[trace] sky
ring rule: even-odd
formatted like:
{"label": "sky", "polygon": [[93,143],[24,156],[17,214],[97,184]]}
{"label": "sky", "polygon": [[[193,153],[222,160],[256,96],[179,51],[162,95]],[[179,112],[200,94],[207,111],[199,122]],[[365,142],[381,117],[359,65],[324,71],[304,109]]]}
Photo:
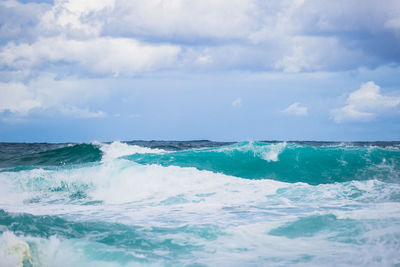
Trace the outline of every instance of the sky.
{"label": "sky", "polygon": [[400,140],[400,2],[396,0],[340,0],[336,1],[306,0],[277,1],[247,0],[60,0],[0,0],[0,142],[80,142],[124,140],[186,140],[205,139],[221,141],[268,140],[381,141]]}

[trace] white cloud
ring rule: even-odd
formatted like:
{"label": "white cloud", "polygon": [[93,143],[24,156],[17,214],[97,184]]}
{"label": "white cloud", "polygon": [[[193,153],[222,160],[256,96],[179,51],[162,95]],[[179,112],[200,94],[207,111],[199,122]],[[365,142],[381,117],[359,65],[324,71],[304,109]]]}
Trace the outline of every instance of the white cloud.
{"label": "white cloud", "polygon": [[[11,42],[0,47],[0,65],[8,68],[21,69],[51,68],[54,64],[74,65],[67,70],[78,73],[84,71],[97,74],[114,75],[122,74],[127,75],[166,68],[208,68],[262,70],[273,70],[293,72],[347,69],[363,66],[375,66],[398,61],[398,50],[394,43],[398,40],[399,18],[400,7],[397,0],[387,0],[383,6],[367,0],[361,10],[357,4],[350,1],[283,0],[279,1],[237,0],[207,0],[197,1],[175,0],[166,1],[154,0],[57,0],[51,5],[23,4],[13,0],[0,2],[0,8],[7,9],[0,21],[0,36],[9,36]],[[383,32],[388,45],[381,45]],[[30,13],[21,20],[19,14]],[[371,36],[370,38],[359,40],[359,36]],[[7,17],[11,5],[14,11]],[[366,19],[365,13],[373,14]],[[388,57],[391,52],[394,56]]]}
{"label": "white cloud", "polygon": [[88,108],[79,106],[86,106],[90,100],[101,94],[101,88],[91,89],[87,88],[85,82],[73,79],[57,80],[53,77],[44,75],[43,77],[32,81],[27,84],[14,82],[8,83],[0,82],[0,113],[7,112],[11,113],[12,117],[17,119],[28,115],[34,111],[40,111],[40,112],[53,110],[67,116],[78,118],[99,118],[107,116],[103,111],[92,111]]}
{"label": "white cloud", "polygon": [[127,117],[132,118],[139,118],[142,116],[139,114],[131,114]]}
{"label": "white cloud", "polygon": [[386,28],[393,29],[397,30],[400,29],[400,17],[396,17],[398,18],[392,18],[386,21],[384,25]]}
{"label": "white cloud", "polygon": [[[112,32],[122,34],[135,34],[145,36],[172,37],[177,37],[186,39],[203,38],[229,39],[234,38],[242,38],[248,34],[252,29],[258,27],[258,24],[254,17],[258,11],[255,1],[247,0],[209,0],[195,1],[177,0],[169,1],[149,0],[145,1],[137,0],[120,0],[115,2],[115,8],[111,13],[104,30],[107,32]],[[129,24],[129,28],[124,26]]]}
{"label": "white cloud", "polygon": [[107,114],[105,112],[101,111],[91,111],[87,108],[80,108],[73,106],[69,107],[64,107],[60,108],[61,113],[67,116],[69,116],[77,118],[102,118],[107,116]]}
{"label": "white cloud", "polygon": [[270,58],[274,60],[273,69],[280,70],[290,73],[295,73],[305,71],[316,71],[324,69],[348,69],[352,68],[361,62],[369,64],[374,60],[372,56],[365,54],[360,50],[353,50],[343,46],[338,37],[324,36],[290,36],[282,38],[281,43],[281,48],[277,50],[276,58],[271,56]]}
{"label": "white cloud", "polygon": [[[259,42],[278,38],[283,35],[297,35],[310,30],[336,31],[343,29],[350,31],[362,28],[373,30],[383,26],[387,20],[394,19],[392,14],[397,14],[400,10],[397,0],[387,0],[384,5],[378,5],[373,1],[365,1],[362,9],[358,8],[358,3],[343,1],[288,0],[274,1],[242,0],[207,0],[197,1],[175,0],[166,1],[154,0],[137,0],[57,0],[53,6],[41,19],[40,30],[49,33],[59,32],[75,35],[79,32],[80,37],[105,34],[116,35],[133,35],[174,38],[179,37],[192,40],[196,38],[243,39]],[[365,17],[365,12],[372,12],[375,16]]]}
{"label": "white cloud", "polygon": [[385,96],[380,93],[381,88],[372,81],[360,85],[362,86],[359,89],[351,93],[348,97],[346,101],[346,105],[340,108],[332,110],[331,113],[335,122],[339,123],[347,121],[366,121],[370,120],[387,111],[389,111],[399,106],[400,104],[400,97],[389,96]]}
{"label": "white cloud", "polygon": [[21,39],[26,41],[28,39],[34,38],[36,34],[33,34],[34,29],[42,16],[50,6],[49,4],[45,3],[32,3],[32,2],[24,4],[14,0],[4,0],[0,2],[0,40],[15,39]]}
{"label": "white cloud", "polygon": [[211,61],[213,61],[211,56],[209,55],[200,55],[200,57],[199,55],[195,61],[196,63],[201,64],[208,64],[213,62]]}
{"label": "white cloud", "polygon": [[58,35],[60,33],[67,34],[76,37],[94,37],[99,36],[105,21],[104,18],[105,12],[110,11],[114,8],[115,2],[114,0],[87,0],[83,1],[79,0],[60,0],[55,2],[54,6],[42,16],[41,20],[38,26],[39,30],[47,35],[52,34]]}
{"label": "white cloud", "polygon": [[74,63],[86,70],[92,73],[101,74],[112,74],[116,75],[120,74],[130,75],[144,71],[149,71],[172,65],[175,61],[180,51],[179,47],[171,45],[150,45],[141,43],[132,39],[122,38],[96,38],[85,41],[77,40],[70,40],[63,37],[54,37],[50,38],[41,38],[32,44],[18,44],[10,43],[0,49],[0,65],[15,68],[26,68],[39,67],[48,63],[54,63],[63,62]]}
{"label": "white cloud", "polygon": [[239,96],[239,98],[237,98],[232,102],[232,106],[236,108],[236,107],[240,107],[242,104],[242,100]]}
{"label": "white cloud", "polygon": [[287,114],[299,116],[306,116],[308,113],[308,108],[305,106],[300,106],[302,105],[298,102],[296,102],[292,104],[284,110],[282,112]]}
{"label": "white cloud", "polygon": [[278,69],[283,69],[284,72],[299,72],[304,69],[308,69],[310,66],[307,56],[304,55],[304,51],[303,47],[299,46],[295,46],[292,53],[284,56],[275,63],[275,68]]}
{"label": "white cloud", "polygon": [[24,85],[20,83],[4,83],[0,82],[0,113],[7,110],[12,113],[27,114],[31,110],[35,108],[41,108],[42,104],[41,100],[32,92]]}

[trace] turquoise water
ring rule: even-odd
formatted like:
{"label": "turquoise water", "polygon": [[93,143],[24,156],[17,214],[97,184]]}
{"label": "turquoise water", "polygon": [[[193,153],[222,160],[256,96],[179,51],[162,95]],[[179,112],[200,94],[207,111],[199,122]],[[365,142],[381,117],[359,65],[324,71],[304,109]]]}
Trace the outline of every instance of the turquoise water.
{"label": "turquoise water", "polygon": [[260,266],[400,266],[400,148],[398,143],[341,144],[333,143],[270,143],[260,142],[220,143],[205,141],[177,142],[151,142],[138,141],[126,143],[60,144],[0,144],[0,266]]}

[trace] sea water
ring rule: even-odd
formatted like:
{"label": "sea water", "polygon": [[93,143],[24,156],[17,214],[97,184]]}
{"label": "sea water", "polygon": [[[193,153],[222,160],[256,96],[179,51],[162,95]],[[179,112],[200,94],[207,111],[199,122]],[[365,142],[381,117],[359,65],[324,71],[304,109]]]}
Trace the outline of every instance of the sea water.
{"label": "sea water", "polygon": [[206,141],[174,142],[125,142],[78,144],[44,144],[0,143],[0,266],[273,266],[400,266],[400,144],[393,142],[370,143],[264,142],[221,143]]}

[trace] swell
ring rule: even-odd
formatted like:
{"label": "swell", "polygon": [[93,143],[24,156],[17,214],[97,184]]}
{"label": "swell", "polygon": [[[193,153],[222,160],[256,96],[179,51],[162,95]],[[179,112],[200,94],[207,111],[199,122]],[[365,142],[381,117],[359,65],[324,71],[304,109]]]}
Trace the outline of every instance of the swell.
{"label": "swell", "polygon": [[152,153],[144,154],[135,154],[125,157],[140,164],[159,164],[163,166],[175,165],[182,167],[195,167],[200,170],[206,170],[249,179],[272,179],[285,182],[303,182],[314,185],[328,183],[343,182],[355,180],[366,180],[375,179],[387,182],[400,182],[400,149],[391,147],[351,146],[340,145],[332,146],[316,146],[280,143],[274,144],[268,144],[256,142],[246,142],[218,148],[195,149],[157,154]]}
{"label": "swell", "polygon": [[72,145],[64,144],[53,145],[47,144],[32,144],[23,146],[20,148],[14,146],[14,153],[10,152],[9,151],[10,157],[4,158],[0,160],[0,168],[11,168],[21,166],[60,166],[93,162],[101,160],[102,156],[102,152],[99,145],[89,144],[76,144]]}
{"label": "swell", "polygon": [[239,143],[217,147],[201,148],[196,147],[206,145],[214,146],[218,144],[204,142],[196,143],[195,148],[185,149],[192,143],[178,144],[182,150],[174,151],[167,151],[171,142],[153,144],[146,147],[142,144],[133,144],[115,142],[108,144],[77,144],[73,145],[63,144],[24,144],[19,147],[15,144],[0,144],[2,155],[0,159],[0,168],[14,168],[13,171],[27,170],[38,167],[73,165],[83,166],[87,163],[113,160],[120,157],[145,165],[154,164],[165,166],[194,167],[200,170],[205,170],[248,179],[271,179],[286,182],[304,182],[312,185],[359,180],[368,180],[372,179],[396,183],[400,182],[400,151],[399,147],[360,145],[340,145],[336,144],[317,146],[306,144],[299,144],[248,142]]}

